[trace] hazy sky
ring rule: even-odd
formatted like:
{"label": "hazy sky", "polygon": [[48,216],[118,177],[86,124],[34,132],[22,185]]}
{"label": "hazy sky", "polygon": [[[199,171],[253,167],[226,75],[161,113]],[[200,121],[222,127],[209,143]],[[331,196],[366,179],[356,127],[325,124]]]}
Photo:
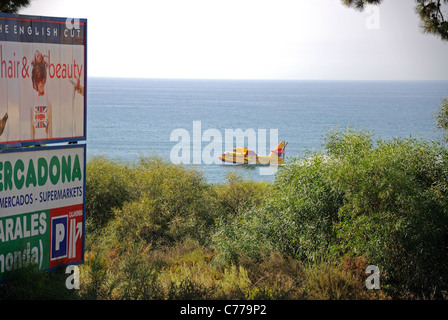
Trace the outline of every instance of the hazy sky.
{"label": "hazy sky", "polygon": [[342,5],[340,0],[113,0],[31,0],[33,4],[19,13],[36,15],[83,18],[88,18],[88,76],[164,78],[264,79],[363,80],[448,80],[448,42],[444,42],[433,36],[423,34],[419,28],[419,20],[414,11],[415,0],[386,0],[379,6],[364,12],[359,12]]}

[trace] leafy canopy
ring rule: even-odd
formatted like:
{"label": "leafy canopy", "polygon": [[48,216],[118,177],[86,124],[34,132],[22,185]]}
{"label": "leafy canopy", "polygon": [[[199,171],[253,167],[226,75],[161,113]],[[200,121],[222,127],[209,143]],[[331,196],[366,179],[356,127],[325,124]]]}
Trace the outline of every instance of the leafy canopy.
{"label": "leafy canopy", "polygon": [[0,12],[7,13],[16,14],[21,9],[29,5],[31,1],[32,0],[1,0],[0,3]]}
{"label": "leafy canopy", "polygon": [[[443,40],[448,40],[448,21],[446,20],[448,16],[448,0],[416,0],[415,12],[420,18],[420,26],[423,32],[439,36]],[[341,0],[343,4],[349,7],[360,11],[364,10],[366,5],[378,5],[382,3],[382,0]]]}

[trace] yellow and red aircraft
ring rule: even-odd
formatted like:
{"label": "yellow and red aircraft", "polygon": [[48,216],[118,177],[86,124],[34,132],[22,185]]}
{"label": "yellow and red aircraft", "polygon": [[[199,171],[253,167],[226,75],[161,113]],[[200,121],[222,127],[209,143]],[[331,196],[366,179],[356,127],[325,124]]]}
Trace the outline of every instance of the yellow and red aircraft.
{"label": "yellow and red aircraft", "polygon": [[278,165],[284,164],[286,145],[287,147],[287,142],[281,141],[277,148],[271,151],[271,152],[268,156],[264,156],[258,155],[253,151],[244,147],[235,147],[232,152],[227,151],[218,157],[221,161],[226,162],[240,164],[273,164]]}

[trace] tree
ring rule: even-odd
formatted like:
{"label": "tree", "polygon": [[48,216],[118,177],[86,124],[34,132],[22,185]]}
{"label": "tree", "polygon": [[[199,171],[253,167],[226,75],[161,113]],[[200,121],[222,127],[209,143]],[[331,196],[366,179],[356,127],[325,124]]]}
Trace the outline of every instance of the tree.
{"label": "tree", "polygon": [[377,5],[381,3],[383,1],[381,0],[342,0],[342,3],[347,6],[353,8],[360,11],[364,10],[365,6],[368,5]]}
{"label": "tree", "polygon": [[19,12],[19,10],[29,5],[31,1],[32,0],[1,0],[0,3],[0,12],[5,13],[10,13],[14,14]]}
{"label": "tree", "polygon": [[[437,128],[443,130],[448,130],[448,99],[444,98],[443,100],[442,98],[442,104],[437,114],[435,114],[435,118],[437,122]],[[446,135],[445,133],[445,138],[448,143],[448,132]]]}
{"label": "tree", "polygon": [[[439,36],[443,40],[448,41],[448,21],[446,20],[448,16],[448,0],[416,0],[415,12],[419,16],[421,21],[420,26],[423,32]],[[366,5],[377,5],[381,4],[382,0],[341,0],[343,4],[349,7],[360,11],[364,10]]]}
{"label": "tree", "polygon": [[[448,21],[445,19],[443,11],[446,11],[446,5],[448,4],[448,0],[443,0],[443,5],[441,0],[431,1],[425,0],[417,0],[417,5],[415,10],[420,17],[421,21],[421,27],[424,32],[427,33],[438,35],[440,36],[442,40],[448,40]],[[445,12],[445,16],[448,14]]]}

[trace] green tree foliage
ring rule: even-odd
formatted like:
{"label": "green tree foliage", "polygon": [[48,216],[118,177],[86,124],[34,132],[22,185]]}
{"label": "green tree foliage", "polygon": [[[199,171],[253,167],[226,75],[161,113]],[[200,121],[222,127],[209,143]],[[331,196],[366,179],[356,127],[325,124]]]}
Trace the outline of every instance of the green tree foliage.
{"label": "green tree foliage", "polygon": [[341,0],[343,4],[349,7],[354,8],[361,11],[364,10],[365,6],[368,5],[377,5],[381,3],[383,1],[381,0]]}
{"label": "green tree foliage", "polygon": [[88,161],[87,165],[86,188],[86,208],[87,232],[93,232],[101,228],[111,219],[113,208],[117,208],[122,206],[124,202],[129,201],[136,198],[135,188],[132,188],[133,181],[132,176],[132,171],[125,163],[115,162],[103,157],[98,157]]}
{"label": "green tree foliage", "polygon": [[[112,233],[111,240],[132,245],[142,243],[146,245],[160,245],[171,244],[186,237],[190,237],[204,241],[214,223],[213,211],[209,210],[210,206],[209,186],[205,182],[201,173],[195,170],[187,170],[181,166],[177,166],[155,157],[142,158],[138,164],[126,167],[122,165],[105,173],[105,170],[90,172],[91,178],[105,175],[107,179],[116,185],[111,192],[103,190],[110,184],[106,181],[102,182],[100,187],[96,186],[91,188],[98,191],[98,196],[105,194],[104,200],[110,198],[105,205],[110,217],[114,217],[108,226],[108,232]],[[113,209],[109,211],[114,193],[119,199]],[[94,197],[93,193],[88,197]]]}
{"label": "green tree foliage", "polygon": [[[82,288],[78,293],[81,299],[295,299],[383,299],[390,295],[399,299],[411,291],[423,297],[439,298],[447,291],[448,257],[448,151],[445,144],[411,139],[374,140],[368,131],[330,131],[325,138],[325,150],[292,161],[280,170],[273,184],[257,183],[230,176],[226,183],[215,185],[205,183],[201,172],[151,157],[143,158],[136,163],[125,163],[99,158],[90,159],[87,166],[86,220],[91,229],[86,234],[86,251],[85,264],[81,266]],[[365,267],[370,264],[377,265],[381,271],[381,291],[365,289]],[[21,295],[3,284],[0,288],[2,297]]]}
{"label": "green tree foliage", "polygon": [[[443,100],[442,98],[442,104],[437,114],[435,114],[436,124],[438,129],[448,131],[448,99],[444,98]],[[446,141],[448,141],[448,133],[446,133],[445,136]]]}
{"label": "green tree foliage", "polygon": [[426,33],[433,34],[440,36],[442,40],[448,40],[448,25],[447,16],[448,12],[446,12],[448,1],[446,0],[417,0],[417,5],[415,9],[421,20],[421,26],[422,30]]}
{"label": "green tree foliage", "polygon": [[290,164],[278,174],[273,192],[266,203],[260,207],[243,213],[240,217],[221,227],[215,238],[217,248],[224,260],[236,261],[243,255],[261,257],[267,253],[278,251],[302,261],[311,263],[343,256],[366,256],[369,264],[378,265],[384,274],[383,284],[427,295],[437,292],[440,296],[448,285],[447,247],[448,243],[448,154],[446,149],[436,143],[411,139],[397,139],[373,142],[370,134],[366,132],[336,131],[328,134],[325,142],[326,150]]}
{"label": "green tree foliage", "polygon": [[[420,18],[420,26],[424,33],[437,35],[443,40],[448,40],[448,23],[447,19],[448,15],[447,8],[448,0],[415,0],[416,2],[415,11]],[[379,5],[383,0],[341,0],[344,5],[362,11],[366,5]]]}
{"label": "green tree foliage", "polygon": [[413,291],[429,295],[437,288],[446,287],[448,270],[445,262],[448,258],[447,245],[448,222],[447,195],[448,167],[446,149],[442,149],[438,144],[409,139],[396,139],[389,141],[379,141],[377,146],[368,150],[361,156],[349,153],[337,157],[334,180],[336,189],[344,192],[344,201],[338,212],[339,221],[337,225],[337,252],[355,255],[367,255],[371,264],[381,266],[387,275],[389,283]]}
{"label": "green tree foliage", "polygon": [[24,8],[30,4],[31,0],[1,0],[0,3],[0,12],[7,13],[17,14],[20,10]]}

